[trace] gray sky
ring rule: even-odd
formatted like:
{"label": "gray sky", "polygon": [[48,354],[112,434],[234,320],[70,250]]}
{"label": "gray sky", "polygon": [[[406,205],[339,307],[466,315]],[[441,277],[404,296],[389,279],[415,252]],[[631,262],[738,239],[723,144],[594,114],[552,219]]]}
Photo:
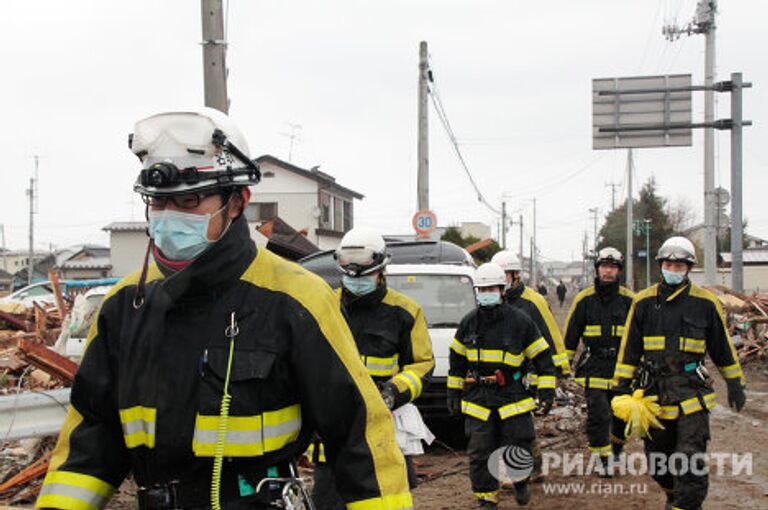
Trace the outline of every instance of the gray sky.
{"label": "gray sky", "polygon": [[[592,230],[587,209],[599,206],[602,215],[611,208],[610,181],[618,182],[622,194],[626,151],[593,151],[591,140],[591,78],[692,72],[695,84],[703,81],[704,36],[684,37],[672,45],[662,38],[661,25],[668,22],[688,23],[697,0],[468,1],[440,0],[341,1],[229,1],[228,24],[231,113],[248,138],[252,155],[268,153],[287,159],[289,122],[304,126],[294,148],[293,162],[306,168],[319,164],[340,183],[367,195],[356,207],[356,223],[372,225],[387,233],[408,232],[416,204],[416,89],[419,40],[428,40],[437,87],[470,169],[488,200],[498,205],[505,195],[510,213],[525,215],[526,237],[530,236],[531,198],[538,198],[539,245],[545,259],[578,259],[584,229]],[[0,57],[5,67],[1,84],[3,123],[0,150],[6,159],[1,178],[0,223],[5,224],[8,247],[26,248],[27,208],[24,191],[33,172],[32,154],[41,154],[37,247],[109,241],[101,228],[112,220],[141,219],[142,208],[130,189],[140,166],[127,149],[127,136],[136,120],[154,112],[203,103],[200,6],[198,0],[112,2],[27,0],[5,4],[0,23]],[[766,131],[768,76],[766,61],[768,3],[757,0],[721,1],[717,46],[718,80],[737,70],[756,86],[745,92],[745,118],[756,122],[744,131],[744,209],[750,233],[768,237],[768,192]],[[442,225],[465,221],[497,222],[493,214],[478,203],[433,111],[430,112],[431,205]],[[700,219],[702,206],[702,135],[697,131],[692,148],[636,150],[636,188],[654,174],[661,194],[676,202],[685,201]],[[729,188],[729,132],[717,133],[716,180]],[[718,117],[729,117],[729,95],[719,94]],[[703,94],[694,92],[694,119],[703,119]],[[515,228],[508,239],[514,248],[519,237]]]}

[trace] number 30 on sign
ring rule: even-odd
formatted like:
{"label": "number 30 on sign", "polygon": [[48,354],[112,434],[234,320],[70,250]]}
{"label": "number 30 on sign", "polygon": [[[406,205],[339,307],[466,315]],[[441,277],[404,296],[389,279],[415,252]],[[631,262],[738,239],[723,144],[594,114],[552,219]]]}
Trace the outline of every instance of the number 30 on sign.
{"label": "number 30 on sign", "polygon": [[437,228],[437,220],[436,216],[432,211],[426,210],[419,210],[413,217],[412,224],[414,229],[420,238],[429,237],[429,234]]}

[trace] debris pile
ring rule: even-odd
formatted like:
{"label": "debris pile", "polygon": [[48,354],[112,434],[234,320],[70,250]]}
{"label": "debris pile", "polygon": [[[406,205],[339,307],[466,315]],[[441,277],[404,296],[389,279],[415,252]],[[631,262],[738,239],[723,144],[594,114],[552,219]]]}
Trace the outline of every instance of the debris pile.
{"label": "debris pile", "polygon": [[726,314],[728,325],[733,343],[737,350],[742,363],[757,360],[765,360],[768,356],[768,294],[757,293],[750,295],[743,294],[723,286],[716,286],[707,288],[716,294],[721,303]]}

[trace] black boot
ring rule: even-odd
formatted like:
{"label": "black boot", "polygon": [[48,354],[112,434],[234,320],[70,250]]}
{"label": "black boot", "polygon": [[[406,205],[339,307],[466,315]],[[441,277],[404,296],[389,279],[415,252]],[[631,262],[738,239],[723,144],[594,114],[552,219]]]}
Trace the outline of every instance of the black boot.
{"label": "black boot", "polygon": [[479,503],[478,510],[496,510],[497,508],[497,503],[492,502],[487,500],[479,500]]}
{"label": "black boot", "polygon": [[600,478],[613,478],[613,472],[612,457],[608,456],[604,456],[600,458],[601,462],[601,469],[599,473]]}
{"label": "black boot", "polygon": [[529,484],[526,480],[521,482],[515,482],[515,499],[519,506],[526,506],[529,502],[531,497]]}

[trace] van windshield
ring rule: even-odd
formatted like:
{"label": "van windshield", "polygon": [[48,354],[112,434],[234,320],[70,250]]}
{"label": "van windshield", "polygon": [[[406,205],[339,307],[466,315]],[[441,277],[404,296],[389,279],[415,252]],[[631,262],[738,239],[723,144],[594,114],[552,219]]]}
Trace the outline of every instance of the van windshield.
{"label": "van windshield", "polygon": [[387,285],[415,300],[423,309],[429,327],[440,327],[453,328],[457,327],[462,318],[475,307],[475,294],[471,278],[465,275],[421,274],[403,274],[393,275],[389,274],[387,278]]}

